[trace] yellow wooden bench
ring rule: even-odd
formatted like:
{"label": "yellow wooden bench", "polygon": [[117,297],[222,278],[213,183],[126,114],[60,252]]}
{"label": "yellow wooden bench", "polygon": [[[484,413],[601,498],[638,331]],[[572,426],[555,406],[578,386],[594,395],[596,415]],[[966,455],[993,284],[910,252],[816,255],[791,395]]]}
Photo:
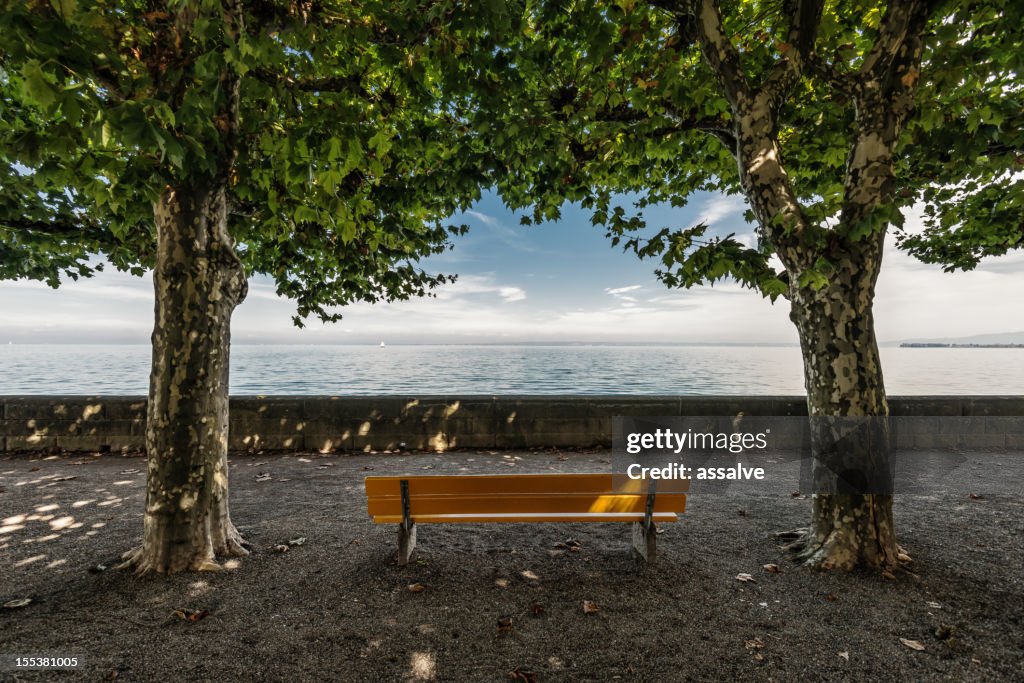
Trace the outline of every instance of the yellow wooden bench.
{"label": "yellow wooden bench", "polygon": [[611,473],[552,473],[548,474],[421,476],[395,477],[367,476],[365,482],[369,516],[378,524],[394,523],[399,525],[399,565],[406,565],[415,547],[417,523],[564,522],[633,522],[633,548],[642,559],[653,562],[656,552],[655,523],[678,521],[678,514],[684,513],[689,482],[677,480],[655,481],[625,480],[615,489]]}

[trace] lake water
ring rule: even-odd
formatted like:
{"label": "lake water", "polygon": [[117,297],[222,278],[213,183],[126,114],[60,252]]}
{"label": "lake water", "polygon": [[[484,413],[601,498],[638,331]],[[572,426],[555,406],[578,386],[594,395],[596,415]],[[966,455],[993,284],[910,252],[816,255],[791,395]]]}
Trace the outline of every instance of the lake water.
{"label": "lake water", "polygon": [[[379,347],[371,346],[238,346],[233,347],[231,386],[232,394],[420,395],[427,394],[576,394],[801,395],[803,390],[800,352],[797,347],[715,346],[504,346],[419,345]],[[0,345],[0,394],[146,395],[151,351],[146,345]],[[1024,394],[1024,349],[909,349],[890,347],[881,349],[887,389],[891,395]]]}

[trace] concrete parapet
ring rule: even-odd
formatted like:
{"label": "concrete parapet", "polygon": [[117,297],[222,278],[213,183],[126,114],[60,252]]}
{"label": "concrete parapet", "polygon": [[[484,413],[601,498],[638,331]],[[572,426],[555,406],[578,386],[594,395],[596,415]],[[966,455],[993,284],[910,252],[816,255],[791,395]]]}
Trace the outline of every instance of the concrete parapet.
{"label": "concrete parapet", "polygon": [[[425,396],[236,396],[231,399],[230,448],[235,451],[277,450],[364,451],[403,449],[445,450],[456,448],[590,447],[611,445],[613,416],[806,416],[805,398],[784,396]],[[34,451],[56,449],[75,451],[119,451],[144,449],[146,398],[137,396],[0,396],[0,452]],[[890,398],[893,417],[959,417],[955,429],[936,428],[933,420],[919,429],[904,426],[896,441],[904,447],[956,447],[966,432],[977,436],[976,443],[1019,448],[1024,436],[1024,420],[999,420],[1008,417],[1024,417],[1024,396],[923,396]]]}

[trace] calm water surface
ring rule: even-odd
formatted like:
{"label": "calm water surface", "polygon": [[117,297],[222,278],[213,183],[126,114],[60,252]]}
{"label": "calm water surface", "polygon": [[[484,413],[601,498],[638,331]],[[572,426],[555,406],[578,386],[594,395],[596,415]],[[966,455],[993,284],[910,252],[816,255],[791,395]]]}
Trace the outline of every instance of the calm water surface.
{"label": "calm water surface", "polygon": [[[244,346],[233,347],[231,387],[232,394],[324,394],[347,395],[404,394],[583,394],[798,395],[803,393],[800,352],[796,347],[685,346],[475,346],[444,345],[376,346]],[[0,345],[0,394],[146,394],[151,350],[146,345]],[[888,393],[895,395],[958,394],[1024,394],[1024,349],[881,349]]]}

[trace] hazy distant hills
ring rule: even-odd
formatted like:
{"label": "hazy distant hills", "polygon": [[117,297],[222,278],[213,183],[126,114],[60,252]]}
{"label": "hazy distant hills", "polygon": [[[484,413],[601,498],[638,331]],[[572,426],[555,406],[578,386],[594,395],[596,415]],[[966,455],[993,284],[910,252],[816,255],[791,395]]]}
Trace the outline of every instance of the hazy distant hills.
{"label": "hazy distant hills", "polygon": [[985,345],[1024,344],[1024,330],[1020,331],[985,334],[962,337],[946,338],[913,338],[903,340],[899,343],[930,344]]}

